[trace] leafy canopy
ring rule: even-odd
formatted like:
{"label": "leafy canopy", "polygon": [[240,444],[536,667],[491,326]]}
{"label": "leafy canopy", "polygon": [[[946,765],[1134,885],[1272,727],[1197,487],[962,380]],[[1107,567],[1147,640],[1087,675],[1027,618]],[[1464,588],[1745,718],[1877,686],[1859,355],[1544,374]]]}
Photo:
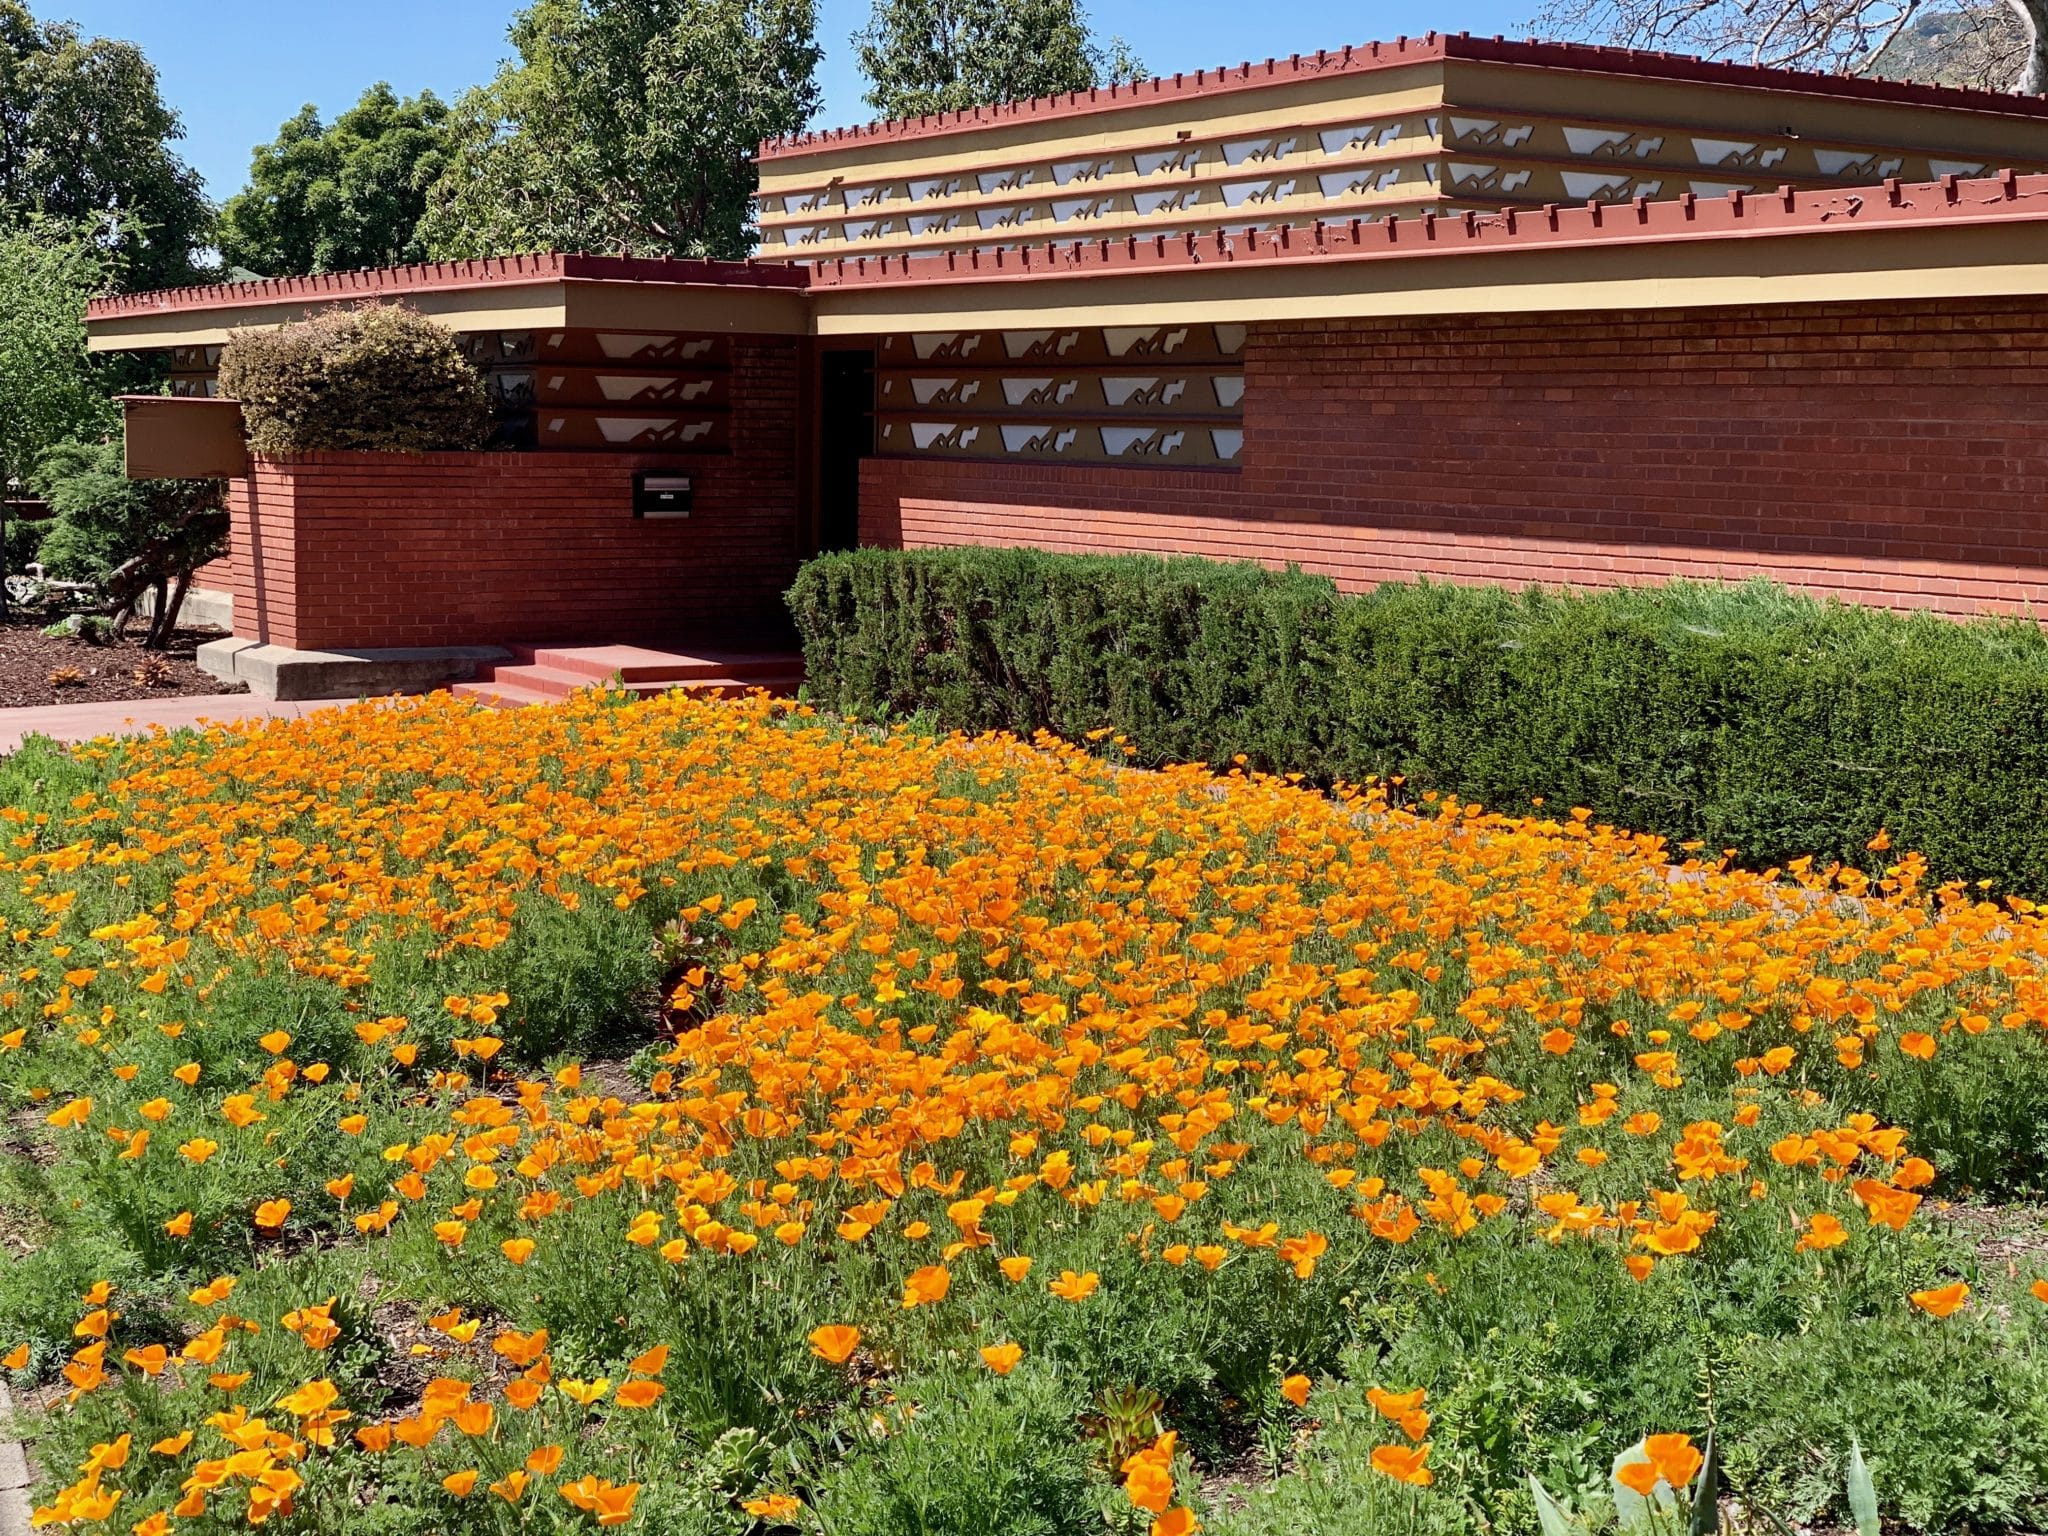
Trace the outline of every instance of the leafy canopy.
{"label": "leafy canopy", "polygon": [[209,242],[213,218],[198,176],[169,146],[184,135],[178,115],[160,100],[155,70],[133,44],[101,38],[83,39],[74,25],[38,22],[19,0],[0,0],[0,203],[59,219],[93,222],[100,247],[120,261],[119,280],[124,289],[145,289],[188,283],[201,274],[195,254]]}
{"label": "leafy canopy", "polygon": [[899,118],[1089,89],[1107,83],[1143,78],[1145,72],[1120,39],[1112,39],[1106,50],[1095,42],[1079,0],[876,0],[868,26],[854,38],[862,71],[871,84],[865,100],[885,117]]}
{"label": "leafy canopy", "polygon": [[0,206],[0,488],[11,480],[26,483],[39,456],[68,436],[98,436],[112,430],[116,415],[100,381],[99,368],[87,353],[84,314],[87,299],[109,287],[113,263],[87,226],[38,216],[16,217]]}
{"label": "leafy canopy", "polygon": [[255,150],[248,186],[228,201],[221,213],[217,242],[223,260],[267,276],[295,275],[399,264],[424,259],[426,251],[417,229],[430,189],[445,167],[447,107],[429,91],[403,100],[381,81],[327,126],[310,103],[280,127],[277,139]]}
{"label": "leafy canopy", "polygon": [[464,93],[452,111],[450,160],[421,229],[431,256],[446,259],[545,248],[637,255],[738,258],[749,254],[758,143],[802,128],[818,105],[815,0],[538,0],[517,16],[510,33],[520,56],[489,85]]}

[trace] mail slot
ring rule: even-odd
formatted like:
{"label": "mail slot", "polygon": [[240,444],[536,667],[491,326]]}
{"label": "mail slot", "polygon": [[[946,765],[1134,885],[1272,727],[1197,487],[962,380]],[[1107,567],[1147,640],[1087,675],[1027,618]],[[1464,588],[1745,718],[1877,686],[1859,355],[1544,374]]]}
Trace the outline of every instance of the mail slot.
{"label": "mail slot", "polygon": [[669,518],[688,517],[691,509],[692,485],[690,476],[640,471],[634,475],[634,514],[636,518]]}

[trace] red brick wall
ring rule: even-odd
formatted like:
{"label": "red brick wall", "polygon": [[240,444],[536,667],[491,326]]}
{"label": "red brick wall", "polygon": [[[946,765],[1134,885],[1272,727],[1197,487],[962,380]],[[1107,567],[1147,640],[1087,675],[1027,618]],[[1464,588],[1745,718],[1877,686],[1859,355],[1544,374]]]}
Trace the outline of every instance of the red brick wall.
{"label": "red brick wall", "polygon": [[1459,581],[1603,586],[1683,577],[1742,579],[1756,574],[1854,601],[1965,612],[2048,604],[2048,301],[2029,299],[1941,304],[1778,307],[1591,317],[1566,314],[1255,325],[1247,344],[1243,470],[1203,473],[924,460],[870,460],[862,479],[862,542],[886,545],[1019,544],[1058,550],[1179,552],[1300,564],[1354,588],[1422,575]]}
{"label": "red brick wall", "polygon": [[[781,597],[797,566],[797,350],[794,341],[748,340],[736,344],[732,452],[711,456],[563,452],[402,454],[322,453],[253,464],[251,476],[232,485],[233,547],[224,584],[209,567],[209,584],[234,591],[236,634],[295,648],[368,648],[545,641],[665,643],[763,638],[785,625]],[[689,474],[694,504],[688,519],[643,520],[632,517],[632,476],[640,468]]]}

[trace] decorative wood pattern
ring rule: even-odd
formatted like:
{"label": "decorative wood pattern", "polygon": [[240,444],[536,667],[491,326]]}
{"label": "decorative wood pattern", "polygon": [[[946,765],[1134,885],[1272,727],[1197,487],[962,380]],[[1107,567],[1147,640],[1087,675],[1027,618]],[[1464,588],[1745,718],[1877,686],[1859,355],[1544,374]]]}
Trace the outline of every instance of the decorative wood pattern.
{"label": "decorative wood pattern", "polygon": [[1244,325],[1178,325],[932,333],[888,336],[880,343],[876,376],[877,454],[1234,469],[1243,449]]}

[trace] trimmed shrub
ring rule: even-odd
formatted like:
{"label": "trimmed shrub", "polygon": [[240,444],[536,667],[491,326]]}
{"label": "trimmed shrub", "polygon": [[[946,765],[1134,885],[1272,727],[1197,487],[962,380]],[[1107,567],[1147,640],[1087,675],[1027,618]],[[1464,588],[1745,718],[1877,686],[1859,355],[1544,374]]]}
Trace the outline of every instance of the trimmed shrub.
{"label": "trimmed shrub", "polygon": [[241,401],[251,448],[274,456],[333,449],[415,452],[475,448],[485,439],[490,417],[486,385],[450,331],[416,312],[394,304],[331,309],[273,330],[244,330],[233,333],[221,352],[220,392]]}
{"label": "trimmed shrub", "polygon": [[1938,876],[1991,879],[1999,888],[2048,893],[2048,640],[2033,623],[1910,616],[1807,599],[1762,582],[1734,588],[1686,584],[1583,595],[1413,583],[1345,597],[1319,577],[1197,560],[1056,556],[1022,549],[830,554],[807,565],[789,594],[814,698],[850,714],[925,714],[948,729],[1118,733],[1135,761],[1246,762],[1322,782],[1403,775],[1406,793],[1437,789],[1511,811],[1536,799],[1762,863],[1809,855],[1880,870],[1898,855],[1865,847],[1882,830],[1896,848],[1921,850]]}

